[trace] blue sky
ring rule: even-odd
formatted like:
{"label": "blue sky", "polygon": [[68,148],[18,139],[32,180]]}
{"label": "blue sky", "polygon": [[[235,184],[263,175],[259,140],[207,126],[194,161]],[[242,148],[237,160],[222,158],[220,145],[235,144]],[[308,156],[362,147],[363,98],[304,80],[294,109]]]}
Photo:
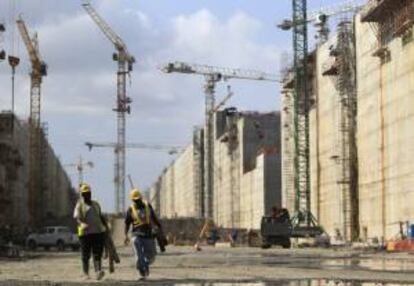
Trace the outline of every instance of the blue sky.
{"label": "blue sky", "polygon": [[[202,78],[197,76],[165,75],[156,70],[157,65],[176,60],[220,66],[256,69],[277,74],[283,51],[291,52],[291,34],[276,29],[275,24],[291,14],[291,0],[153,0],[149,1],[139,0],[96,0],[91,3],[127,44],[137,60],[128,92],[133,101],[132,112],[127,121],[127,141],[163,144],[185,145],[189,143],[193,126],[202,124],[204,115],[203,108]],[[42,119],[49,123],[49,137],[55,150],[64,164],[75,162],[80,155],[94,163],[96,167],[86,172],[86,180],[92,184],[95,196],[101,201],[106,212],[113,210],[113,151],[106,148],[90,152],[82,145],[86,141],[111,142],[115,141],[115,113],[111,111],[115,101],[115,78],[116,66],[111,58],[113,47],[82,9],[78,0],[1,0],[0,5],[0,19],[8,23],[8,31],[2,44],[8,52],[16,54],[22,58],[22,63],[19,67],[16,80],[17,114],[23,118],[28,116],[29,76],[30,67],[22,42],[10,24],[13,15],[22,14],[32,32],[36,30],[39,34],[41,54],[49,65],[49,76],[44,79]],[[231,86],[236,95],[228,104],[243,110],[270,111],[280,109],[279,85],[271,83],[231,81]],[[128,150],[127,172],[142,189],[151,185],[162,170],[174,158],[164,153],[140,150]],[[2,110],[10,109],[10,69],[5,62],[0,64],[0,105]],[[311,0],[309,4],[311,10],[343,1]],[[218,88],[217,99],[225,95],[225,83]],[[76,172],[68,168],[75,184]],[[11,10],[14,1],[16,8]]]}

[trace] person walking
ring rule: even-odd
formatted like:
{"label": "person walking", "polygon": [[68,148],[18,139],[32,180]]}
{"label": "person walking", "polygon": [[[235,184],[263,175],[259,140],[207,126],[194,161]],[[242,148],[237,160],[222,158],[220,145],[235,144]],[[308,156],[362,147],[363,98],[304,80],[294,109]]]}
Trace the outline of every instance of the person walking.
{"label": "person walking", "polygon": [[156,254],[156,250],[154,236],[152,228],[153,224],[157,226],[160,232],[162,231],[162,227],[150,203],[143,199],[139,190],[135,188],[136,189],[131,190],[130,196],[132,203],[130,207],[128,208],[125,219],[125,244],[127,245],[130,241],[128,234],[132,224],[132,243],[136,259],[136,268],[139,272],[142,280],[149,276],[149,266],[154,262]]}
{"label": "person walking", "polygon": [[107,229],[107,224],[106,220],[102,214],[100,204],[96,201],[92,200],[91,186],[83,182],[79,187],[80,197],[74,209],[74,217],[77,221],[78,225],[78,232],[81,248],[81,255],[83,275],[85,279],[89,279],[89,261],[92,253],[93,255],[93,263],[97,281],[100,280],[106,275],[102,269],[102,258],[105,240],[105,233]]}

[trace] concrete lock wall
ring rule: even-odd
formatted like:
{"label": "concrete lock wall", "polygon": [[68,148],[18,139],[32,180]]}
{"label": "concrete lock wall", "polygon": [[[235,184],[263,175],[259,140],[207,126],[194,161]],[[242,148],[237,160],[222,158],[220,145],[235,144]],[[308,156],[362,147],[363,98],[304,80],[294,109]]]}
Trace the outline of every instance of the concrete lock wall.
{"label": "concrete lock wall", "polygon": [[294,179],[294,166],[293,162],[294,156],[294,133],[293,114],[294,116],[293,97],[294,95],[291,89],[284,89],[282,92],[282,99],[281,122],[281,154],[282,160],[281,165],[282,169],[281,173],[282,193],[282,207],[287,208],[290,213],[294,213],[295,194],[294,190],[295,186]]}
{"label": "concrete lock wall", "polygon": [[271,208],[275,206],[281,207],[280,162],[280,155],[275,152],[268,154],[262,153],[257,157],[255,169],[243,175],[242,178],[240,194],[241,215],[239,228],[259,230],[262,216],[270,214]]}
{"label": "concrete lock wall", "polygon": [[[268,213],[273,205],[281,206],[280,165],[280,117],[279,113],[270,113],[266,114],[246,112],[237,112],[231,122],[224,112],[219,112],[215,122],[214,161],[214,174],[213,217],[217,225],[226,228],[259,228],[260,218],[263,214]],[[201,217],[202,211],[202,181],[203,175],[202,152],[203,148],[196,142],[203,142],[199,140],[194,140],[192,144],[166,169],[152,188],[152,194],[156,193],[156,183],[159,187],[160,214],[162,218]],[[233,126],[230,133],[229,126]],[[196,133],[200,135],[199,129]]]}
{"label": "concrete lock wall", "polygon": [[336,36],[333,36],[324,44],[318,48],[315,54],[314,77],[315,87],[313,92],[316,103],[310,114],[310,141],[311,179],[311,203],[312,213],[316,216],[320,223],[329,234],[333,235],[337,229],[342,232],[343,214],[341,199],[341,189],[338,183],[341,179],[341,150],[343,142],[341,141],[340,114],[341,110],[339,93],[336,86],[337,76],[324,75],[324,72],[334,64],[333,59],[330,55],[330,46],[336,46],[337,42]]}
{"label": "concrete lock wall", "polygon": [[[2,148],[0,156],[0,166],[5,172],[0,185],[4,186],[7,197],[2,195],[2,198],[7,198],[7,208],[0,207],[0,218],[2,217],[1,213],[6,212],[12,216],[7,215],[7,220],[2,225],[10,224],[22,229],[29,225],[29,198],[28,191],[29,169],[29,139],[28,141],[29,130],[27,122],[20,121],[13,115],[9,112],[2,112],[0,115],[0,139],[2,147],[8,146],[13,148]],[[38,206],[42,211],[38,214],[42,217],[41,224],[49,224],[66,223],[72,213],[74,201],[74,193],[68,176],[48,142],[45,146],[46,161],[44,173],[46,177],[46,187],[43,191],[42,196],[42,206]],[[12,158],[9,154],[13,154]]]}
{"label": "concrete lock wall", "polygon": [[[260,225],[260,217],[269,212],[272,205],[281,206],[280,165],[280,155],[275,151],[280,149],[280,118],[279,113],[262,114],[258,113],[240,112],[235,116],[236,126],[237,131],[231,131],[229,126],[222,130],[222,135],[217,137],[215,144],[214,202],[213,206],[214,212],[214,218],[217,225],[226,228],[249,228],[258,229]],[[220,120],[227,120],[226,117],[216,117]],[[276,153],[269,154],[268,150],[272,150]],[[237,138],[233,143],[235,133]],[[263,151],[261,155],[257,154]]]}
{"label": "concrete lock wall", "polygon": [[414,209],[412,205],[414,198],[414,167],[412,160],[414,153],[414,136],[412,129],[414,122],[414,44],[412,40],[404,45],[401,37],[395,38],[387,44],[391,59],[382,63],[379,57],[372,56],[379,47],[376,36],[371,24],[367,23],[361,23],[358,17],[356,26],[357,48],[358,102],[358,130],[359,186],[360,220],[361,234],[366,237],[391,238],[399,233],[399,222],[409,221],[414,223]]}
{"label": "concrete lock wall", "polygon": [[162,174],[155,183],[150,190],[150,194],[151,202],[155,203],[153,206],[158,214],[163,218],[186,218],[193,217],[197,218],[201,217],[201,208],[202,200],[201,196],[202,184],[200,180],[201,175],[199,158],[200,146],[196,146],[192,144],[187,147],[169,167],[164,170]]}
{"label": "concrete lock wall", "polygon": [[[414,167],[411,163],[411,158],[414,154],[414,136],[411,131],[414,119],[414,107],[412,95],[414,91],[414,43],[410,36],[400,37],[394,37],[383,47],[390,57],[380,58],[381,52],[377,36],[378,31],[372,23],[362,23],[358,15],[355,20],[357,88],[357,129],[356,133],[358,160],[358,189],[357,193],[360,235],[360,239],[390,239],[399,234],[399,222],[414,222],[414,210],[411,203],[414,197],[413,180]],[[312,210],[321,224],[330,235],[334,235],[336,230],[344,227],[345,215],[341,182],[341,133],[340,122],[341,108],[335,75],[327,76],[322,75],[333,62],[330,56],[330,48],[336,46],[336,36],[332,36],[328,42],[318,47],[314,57],[315,65],[312,69],[313,79],[313,93],[317,102],[310,112],[311,192]],[[293,142],[289,142],[294,133],[287,125],[293,126],[293,120],[289,112],[293,105],[287,96],[283,102],[283,177],[285,181],[283,192],[285,197],[282,203],[290,209],[292,203],[288,195],[294,196],[294,190],[290,191],[288,186],[292,184],[293,177],[289,164],[293,164],[293,159],[288,156],[294,149]],[[284,93],[291,96],[291,92],[286,81]]]}

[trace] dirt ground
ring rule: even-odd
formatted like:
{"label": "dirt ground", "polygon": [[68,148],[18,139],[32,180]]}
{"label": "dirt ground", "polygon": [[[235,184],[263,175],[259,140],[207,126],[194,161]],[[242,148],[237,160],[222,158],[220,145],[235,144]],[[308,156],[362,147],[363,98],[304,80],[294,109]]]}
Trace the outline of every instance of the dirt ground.
{"label": "dirt ground", "polygon": [[[202,285],[208,282],[233,283],[242,283],[264,282],[272,284],[282,281],[292,280],[323,281],[333,281],[342,282],[353,281],[392,284],[414,284],[414,255],[409,253],[389,254],[383,252],[363,251],[344,249],[340,250],[326,249],[293,249],[287,250],[274,248],[265,250],[257,248],[223,248],[204,247],[202,251],[196,252],[190,247],[169,247],[166,253],[158,255],[156,261],[152,266],[150,276],[145,283],[168,285],[193,283]],[[0,259],[0,285],[84,285],[97,283],[93,280],[85,282],[81,279],[80,260],[80,254],[72,252],[49,252],[27,253],[30,258],[22,259]],[[117,265],[115,274],[106,274],[104,281],[98,283],[105,285],[135,285],[138,277],[132,250],[128,247],[123,247],[119,249],[121,257],[121,264]]]}

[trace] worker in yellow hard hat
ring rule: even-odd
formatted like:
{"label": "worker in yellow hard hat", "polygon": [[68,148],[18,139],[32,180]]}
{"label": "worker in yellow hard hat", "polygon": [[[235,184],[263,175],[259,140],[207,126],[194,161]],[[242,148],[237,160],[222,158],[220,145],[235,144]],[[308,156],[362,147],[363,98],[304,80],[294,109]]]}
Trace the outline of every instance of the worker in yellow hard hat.
{"label": "worker in yellow hard hat", "polygon": [[149,274],[149,266],[155,259],[156,251],[153,230],[153,225],[156,225],[160,231],[162,231],[162,227],[150,203],[144,199],[139,189],[135,188],[130,191],[130,196],[132,203],[127,211],[125,221],[125,244],[129,243],[128,233],[132,224],[132,238],[133,246],[136,258],[136,263],[137,269],[141,275],[141,279],[145,279]]}
{"label": "worker in yellow hard hat", "polygon": [[102,269],[102,259],[105,237],[105,233],[107,229],[107,223],[101,211],[100,204],[92,199],[91,185],[82,182],[79,187],[80,197],[75,207],[74,216],[78,223],[78,234],[81,246],[82,268],[85,279],[89,279],[89,261],[92,253],[93,255],[94,269],[96,273],[96,279],[98,280],[102,279],[105,273]]}

